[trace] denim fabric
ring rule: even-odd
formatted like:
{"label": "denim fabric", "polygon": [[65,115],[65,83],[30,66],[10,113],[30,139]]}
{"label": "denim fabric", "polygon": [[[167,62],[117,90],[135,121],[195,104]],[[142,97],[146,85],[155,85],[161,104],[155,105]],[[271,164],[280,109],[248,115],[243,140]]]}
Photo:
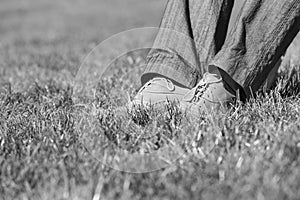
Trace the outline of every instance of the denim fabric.
{"label": "denim fabric", "polygon": [[[257,91],[265,81],[269,73],[275,65],[299,31],[300,27],[300,0],[246,0],[228,35],[227,33],[228,26],[234,2],[234,0],[169,0],[160,26],[162,29],[158,34],[155,41],[154,47],[150,52],[148,56],[147,68],[142,77],[142,83],[144,83],[152,77],[158,74],[169,78],[188,87],[193,87],[199,80],[204,72],[210,70],[210,66],[216,66],[228,73],[233,79],[243,87],[248,96]],[[166,31],[167,29],[177,31],[187,37],[175,36],[172,31]]]}

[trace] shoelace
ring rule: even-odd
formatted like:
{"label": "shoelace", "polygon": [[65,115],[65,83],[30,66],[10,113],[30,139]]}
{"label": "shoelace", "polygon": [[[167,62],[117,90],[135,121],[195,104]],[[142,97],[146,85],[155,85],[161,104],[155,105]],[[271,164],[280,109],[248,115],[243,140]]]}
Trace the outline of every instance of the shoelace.
{"label": "shoelace", "polygon": [[190,98],[185,98],[186,101],[193,102],[197,102],[199,101],[201,97],[207,89],[209,84],[216,83],[217,83],[223,80],[220,78],[219,78],[215,81],[207,81],[207,76],[210,75],[217,77],[217,75],[211,74],[207,73],[204,73],[203,77],[195,87],[191,89],[191,91],[187,94],[188,96],[191,92],[193,95],[192,94]]}
{"label": "shoelace", "polygon": [[142,91],[146,89],[147,88],[148,88],[155,83],[159,85],[160,86],[165,87],[165,85],[157,83],[159,80],[163,80],[166,84],[167,87],[169,91],[171,91],[175,90],[175,86],[169,79],[163,78],[153,78],[153,79],[149,81],[143,86],[142,87],[138,92],[138,94],[140,94],[141,96]]}

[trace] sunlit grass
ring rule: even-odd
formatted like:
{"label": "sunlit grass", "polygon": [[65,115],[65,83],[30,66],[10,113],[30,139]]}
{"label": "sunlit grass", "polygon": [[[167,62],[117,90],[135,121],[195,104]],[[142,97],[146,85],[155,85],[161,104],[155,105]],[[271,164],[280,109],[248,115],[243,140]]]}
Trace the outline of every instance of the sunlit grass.
{"label": "sunlit grass", "polygon": [[[0,94],[0,199],[99,199],[174,199],[299,199],[300,175],[300,103],[299,64],[296,56],[287,56],[272,91],[266,94],[260,93],[255,99],[251,99],[244,104],[235,104],[222,115],[216,111],[203,117],[190,120],[178,108],[177,102],[169,102],[158,109],[145,107],[138,107],[133,110],[119,109],[118,105],[124,105],[128,101],[123,94],[127,93],[132,99],[139,86],[138,76],[141,72],[133,62],[117,62],[112,65],[113,72],[106,76],[95,86],[96,92],[92,99],[75,96],[72,80],[83,58],[98,40],[96,36],[99,30],[93,30],[94,24],[85,24],[87,30],[95,31],[86,36],[85,40],[80,41],[66,35],[77,29],[75,25],[58,33],[57,38],[43,37],[41,28],[35,35],[29,36],[30,28],[12,26],[21,22],[11,19],[11,27],[3,26],[11,36],[5,33],[6,41],[1,45]],[[132,153],[146,154],[157,151],[173,143],[182,149],[183,154],[163,168],[150,173],[136,174],[117,171],[100,162],[98,155],[121,160],[116,152],[119,148]],[[299,52],[298,38],[288,53]],[[133,60],[145,56],[129,54]],[[18,35],[13,29],[19,29],[24,35]],[[31,9],[41,9],[38,4]],[[49,29],[56,27],[50,23]],[[134,163],[139,168],[142,163]],[[96,14],[97,9],[90,13]],[[44,22],[36,20],[37,24]],[[90,16],[86,13],[82,16]],[[125,54],[124,59],[128,61]]]}

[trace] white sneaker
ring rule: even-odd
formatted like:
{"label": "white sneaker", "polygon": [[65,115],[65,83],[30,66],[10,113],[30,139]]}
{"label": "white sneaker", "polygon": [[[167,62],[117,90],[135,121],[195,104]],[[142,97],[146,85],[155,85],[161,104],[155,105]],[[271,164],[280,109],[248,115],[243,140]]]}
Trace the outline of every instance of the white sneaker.
{"label": "white sneaker", "polygon": [[154,78],[149,81],[139,90],[137,94],[131,102],[129,107],[131,107],[134,105],[144,105],[142,106],[155,105],[165,103],[168,101],[181,101],[183,98],[190,90],[189,88],[179,87],[181,86],[176,85],[170,80],[166,78],[156,77],[158,78]]}

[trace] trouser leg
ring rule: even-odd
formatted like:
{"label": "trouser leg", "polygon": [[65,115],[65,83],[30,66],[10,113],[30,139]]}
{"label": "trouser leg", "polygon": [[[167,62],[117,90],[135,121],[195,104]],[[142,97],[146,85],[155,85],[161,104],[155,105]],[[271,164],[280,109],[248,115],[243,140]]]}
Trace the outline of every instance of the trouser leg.
{"label": "trouser leg", "polygon": [[197,82],[201,76],[207,69],[208,64],[221,48],[225,40],[228,25],[233,5],[233,0],[169,0],[157,36],[154,45],[147,58],[147,67],[145,72],[142,76],[142,82],[143,84],[154,76],[160,75],[165,76],[176,82],[189,87],[193,87]]}
{"label": "trouser leg", "polygon": [[217,66],[226,72],[236,81],[243,86],[248,97],[255,93],[262,86],[270,72],[284,53],[292,41],[299,31],[300,27],[300,0],[255,0],[251,1],[246,1],[234,26],[233,27],[222,48],[212,61],[210,67]]}

